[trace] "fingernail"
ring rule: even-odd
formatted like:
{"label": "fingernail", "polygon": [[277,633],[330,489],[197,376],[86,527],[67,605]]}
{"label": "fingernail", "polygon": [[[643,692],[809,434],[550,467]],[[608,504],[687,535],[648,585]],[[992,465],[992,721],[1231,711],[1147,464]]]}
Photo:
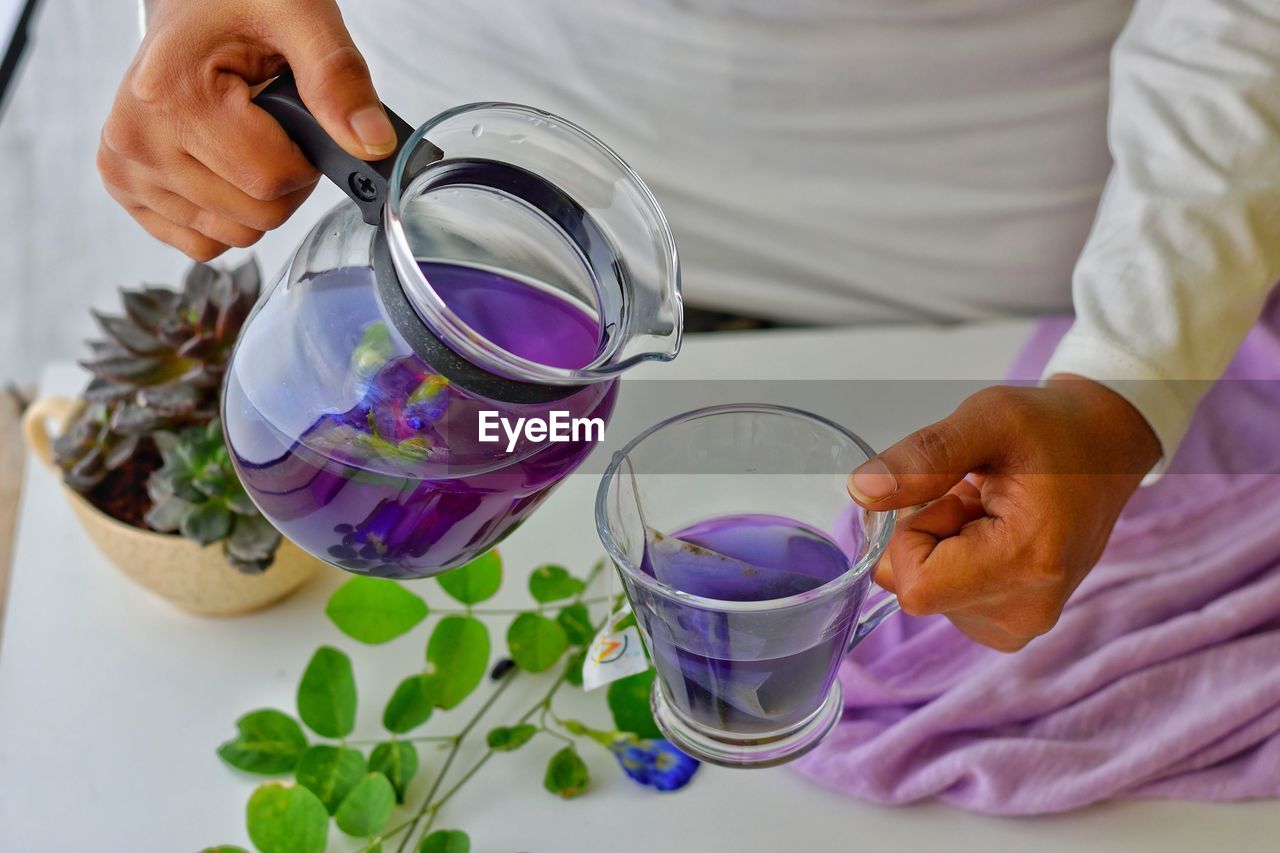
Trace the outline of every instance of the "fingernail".
{"label": "fingernail", "polygon": [[385,154],[394,150],[397,141],[395,131],[382,109],[376,106],[370,106],[358,110],[350,116],[349,122],[353,132],[369,153],[377,155]]}
{"label": "fingernail", "polygon": [[855,499],[864,502],[876,502],[888,498],[898,490],[897,480],[880,459],[874,459],[865,463],[853,472],[848,481],[848,490]]}

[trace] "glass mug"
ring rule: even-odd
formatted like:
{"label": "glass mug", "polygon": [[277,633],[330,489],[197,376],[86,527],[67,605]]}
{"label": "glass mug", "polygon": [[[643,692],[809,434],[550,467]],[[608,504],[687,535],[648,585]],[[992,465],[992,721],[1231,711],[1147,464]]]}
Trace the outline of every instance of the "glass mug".
{"label": "glass mug", "polygon": [[796,409],[769,405],[728,405],[692,411],[652,426],[614,456],[599,486],[595,511],[601,540],[617,568],[657,672],[650,698],[656,721],[668,739],[693,757],[725,766],[762,767],[788,762],[816,747],[833,728],[842,713],[842,692],[835,676],[842,657],[899,607],[895,596],[873,586],[871,574],[893,531],[895,513],[868,511],[853,503],[846,490],[847,475],[875,453],[859,436],[822,417]]}

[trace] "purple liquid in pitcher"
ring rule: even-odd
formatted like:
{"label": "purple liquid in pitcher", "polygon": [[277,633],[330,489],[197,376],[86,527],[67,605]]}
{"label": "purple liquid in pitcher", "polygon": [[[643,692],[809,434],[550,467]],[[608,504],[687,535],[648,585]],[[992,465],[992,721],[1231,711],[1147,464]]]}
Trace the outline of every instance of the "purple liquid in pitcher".
{"label": "purple liquid in pitcher", "polygon": [[[645,599],[635,609],[644,626],[668,699],[682,715],[698,725],[745,735],[773,733],[803,724],[824,702],[870,580],[863,580],[847,591],[844,598],[814,612],[810,621],[804,611],[782,614],[728,614],[664,600]],[[688,526],[668,536],[650,530],[642,570],[677,590],[720,601],[766,601],[811,591],[845,573],[853,562],[843,549],[824,534],[797,521],[773,515],[745,514],[720,516]],[[860,554],[860,539],[851,553]]]}
{"label": "purple liquid in pitcher", "polygon": [[[508,455],[506,435],[497,443],[479,442],[479,411],[495,410],[507,417],[545,417],[552,410],[608,420],[616,397],[616,382],[598,383],[548,405],[518,405],[494,402],[451,384],[405,346],[381,312],[366,270],[339,269],[295,284],[306,293],[273,295],[248,333],[272,334],[271,328],[291,323],[292,333],[280,358],[301,365],[286,382],[261,382],[248,358],[228,373],[223,422],[238,473],[260,509],[284,535],[314,555],[349,570],[382,577],[410,578],[436,574],[481,555],[513,531],[593,449],[591,441],[521,443]],[[432,287],[469,327],[498,346],[525,359],[559,367],[582,367],[596,358],[601,342],[600,323],[577,305],[542,288],[486,270],[449,264],[421,264]],[[308,375],[308,365],[342,364],[346,375]],[[259,343],[252,352],[271,351]]]}

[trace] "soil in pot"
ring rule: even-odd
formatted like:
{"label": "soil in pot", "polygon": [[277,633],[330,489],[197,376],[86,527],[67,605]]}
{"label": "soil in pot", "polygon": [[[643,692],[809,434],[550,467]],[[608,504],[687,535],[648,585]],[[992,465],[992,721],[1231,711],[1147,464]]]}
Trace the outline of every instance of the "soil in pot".
{"label": "soil in pot", "polygon": [[146,438],[140,441],[134,453],[125,463],[109,472],[104,479],[91,489],[85,496],[94,506],[117,520],[146,531],[152,532],[144,517],[153,505],[147,490],[147,482],[152,472],[158,469],[162,463],[161,456],[152,439]]}

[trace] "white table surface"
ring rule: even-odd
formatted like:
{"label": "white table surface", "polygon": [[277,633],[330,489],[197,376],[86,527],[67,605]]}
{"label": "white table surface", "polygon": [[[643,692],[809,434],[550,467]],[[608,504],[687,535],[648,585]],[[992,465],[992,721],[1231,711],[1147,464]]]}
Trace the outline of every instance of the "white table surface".
{"label": "white table surface", "polygon": [[[327,595],[344,577],[335,569],[275,609],[220,621],[186,616],[133,585],[97,553],[66,506],[54,475],[32,459],[26,481],[0,660],[0,852],[111,851],[181,853],[216,843],[247,843],[242,810],[258,779],[226,768],[213,753],[243,711],[271,705],[292,712],[296,681],[314,647],[327,642],[352,653],[361,697],[356,737],[379,737],[381,706],[401,676],[420,667],[424,627],[383,647],[365,648],[341,635],[322,614]],[[936,804],[889,808],[866,804],[820,788],[787,768],[738,772],[705,766],[688,790],[661,796],[626,780],[606,753],[583,746],[594,779],[588,796],[564,803],[541,790],[542,770],[553,745],[537,742],[516,753],[497,757],[446,807],[438,826],[466,828],[478,853],[648,853],[652,851],[975,851],[1275,851],[1280,843],[1280,808],[1273,802],[1224,805],[1155,802],[1113,803],[1070,815],[1030,819],[1000,819],[974,815]],[[998,377],[1030,326],[1023,322],[950,330],[770,333],[748,333],[691,340],[676,364],[646,369],[647,376],[698,378],[741,376]],[[596,476],[575,474],[502,548],[509,571],[504,591],[493,604],[523,605],[523,578],[534,565],[554,560],[583,571],[600,552],[589,514]],[[874,411],[855,400],[831,400],[821,408],[881,444],[952,406],[945,390],[929,394],[917,411]],[[565,690],[560,712],[605,724],[603,697]],[[54,367],[45,375],[45,393],[74,394],[82,379],[73,367]],[[456,731],[476,696],[460,709],[435,716],[422,733]],[[508,691],[510,711],[528,705],[543,687],[538,677]],[[441,756],[423,748],[424,767],[408,797],[416,802]],[[443,595],[432,580],[414,586],[443,607]],[[358,846],[333,829],[331,850]],[[501,704],[489,719],[496,725],[505,713]],[[454,766],[466,768],[475,746]]]}

